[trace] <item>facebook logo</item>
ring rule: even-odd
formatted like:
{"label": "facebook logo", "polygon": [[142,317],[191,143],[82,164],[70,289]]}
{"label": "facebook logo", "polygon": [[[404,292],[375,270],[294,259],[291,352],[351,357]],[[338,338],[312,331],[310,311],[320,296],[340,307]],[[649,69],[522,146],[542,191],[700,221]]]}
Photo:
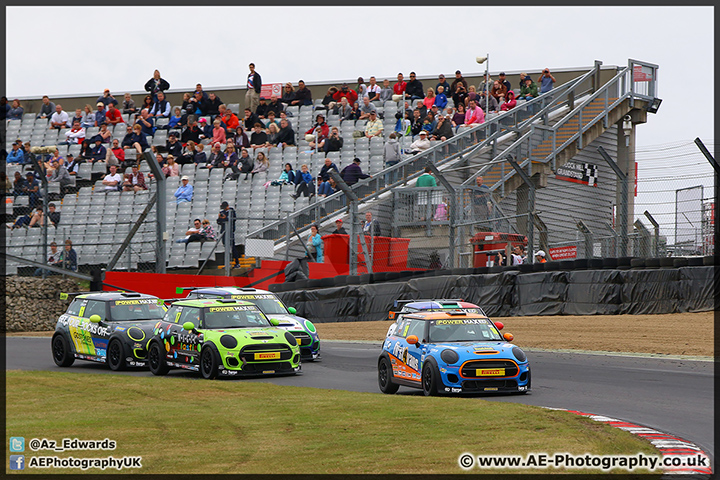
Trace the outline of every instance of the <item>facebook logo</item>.
{"label": "facebook logo", "polygon": [[10,458],[10,469],[13,470],[24,470],[25,466],[25,456],[23,455],[11,455]]}
{"label": "facebook logo", "polygon": [[25,446],[25,442],[24,437],[10,437],[10,451],[13,452],[24,452]]}

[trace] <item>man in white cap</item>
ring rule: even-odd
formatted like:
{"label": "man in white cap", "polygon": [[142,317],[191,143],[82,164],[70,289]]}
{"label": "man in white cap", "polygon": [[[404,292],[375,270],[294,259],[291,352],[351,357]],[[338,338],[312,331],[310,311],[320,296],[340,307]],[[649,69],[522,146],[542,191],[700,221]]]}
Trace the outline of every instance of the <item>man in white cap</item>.
{"label": "man in white cap", "polygon": [[413,142],[410,146],[410,150],[412,154],[416,154],[426,150],[430,148],[431,144],[428,138],[427,131],[422,130],[418,133],[419,139]]}
{"label": "man in white cap", "polygon": [[184,202],[191,202],[193,197],[193,187],[189,183],[189,177],[185,175],[181,177],[181,184],[176,191],[174,195],[176,198],[177,205]]}
{"label": "man in white cap", "polygon": [[535,254],[535,258],[537,263],[546,263],[547,261],[545,257],[547,256],[543,250],[538,250]]}

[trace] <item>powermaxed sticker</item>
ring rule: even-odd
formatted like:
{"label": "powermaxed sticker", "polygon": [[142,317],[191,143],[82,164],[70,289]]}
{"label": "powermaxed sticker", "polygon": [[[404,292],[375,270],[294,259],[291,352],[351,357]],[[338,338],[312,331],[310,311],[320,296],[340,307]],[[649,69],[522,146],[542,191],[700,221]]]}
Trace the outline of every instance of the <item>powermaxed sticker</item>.
{"label": "powermaxed sticker", "polygon": [[209,312],[213,313],[214,312],[240,311],[256,311],[258,307],[252,306],[235,306],[231,307],[213,307],[209,308]]}
{"label": "powermaxed sticker", "polygon": [[272,299],[276,298],[273,295],[269,294],[235,294],[230,296],[231,299]]}
{"label": "powermaxed sticker", "polygon": [[478,324],[486,324],[489,322],[485,319],[481,319],[474,318],[470,319],[462,319],[442,320],[438,320],[434,323],[437,325],[455,325]]}
{"label": "powermaxed sticker", "polygon": [[118,300],[114,301],[115,305],[128,305],[151,304],[158,304],[157,299],[141,299],[137,300]]}

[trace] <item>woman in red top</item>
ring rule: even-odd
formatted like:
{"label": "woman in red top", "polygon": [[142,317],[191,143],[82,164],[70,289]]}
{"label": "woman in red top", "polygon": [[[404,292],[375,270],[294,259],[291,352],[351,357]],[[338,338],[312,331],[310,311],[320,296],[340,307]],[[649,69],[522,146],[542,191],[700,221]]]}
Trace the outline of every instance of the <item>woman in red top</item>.
{"label": "woman in red top", "polygon": [[212,144],[215,144],[217,142],[224,144],[226,143],[226,134],[225,129],[222,128],[221,123],[219,119],[215,119],[213,123],[213,133]]}

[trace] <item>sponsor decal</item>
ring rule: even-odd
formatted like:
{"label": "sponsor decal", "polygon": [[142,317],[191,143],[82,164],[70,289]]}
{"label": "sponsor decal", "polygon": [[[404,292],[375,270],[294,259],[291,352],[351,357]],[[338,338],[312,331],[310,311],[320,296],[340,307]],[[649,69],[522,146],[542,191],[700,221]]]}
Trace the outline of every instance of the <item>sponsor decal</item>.
{"label": "sponsor decal", "polygon": [[259,360],[280,359],[281,353],[279,352],[269,352],[265,353],[255,353],[254,356],[254,360]]}
{"label": "sponsor decal", "polygon": [[125,331],[127,327],[117,326],[115,327],[115,331]]}
{"label": "sponsor decal", "polygon": [[460,388],[451,388],[451,393],[461,393],[462,391],[462,389]]}
{"label": "sponsor decal", "polygon": [[577,246],[573,245],[571,246],[559,247],[549,248],[548,253],[552,260],[556,260],[576,258],[577,256]]}
{"label": "sponsor decal", "polygon": [[114,301],[115,305],[128,305],[151,304],[157,304],[157,299],[141,299],[137,300],[118,300]]}
{"label": "sponsor decal", "polygon": [[496,387],[486,387],[485,386],[484,391],[496,391],[499,389]]}
{"label": "sponsor decal", "polygon": [[479,324],[486,324],[489,322],[485,319],[472,318],[470,319],[462,319],[442,320],[438,320],[434,323],[437,325],[456,325]]}
{"label": "sponsor decal", "polygon": [[586,163],[577,163],[570,161],[557,168],[555,178],[561,180],[597,187],[598,168],[597,165]]}
{"label": "sponsor decal", "polygon": [[219,312],[242,311],[256,311],[257,307],[249,305],[245,306],[222,307],[213,307],[209,308],[209,312],[213,313],[214,312]]}
{"label": "sponsor decal", "polygon": [[265,374],[273,374],[276,372],[273,370],[266,370],[261,373]]}
{"label": "sponsor decal", "polygon": [[230,296],[231,299],[250,299],[248,300],[257,299],[272,299],[276,298],[273,295],[269,294],[235,294]]}
{"label": "sponsor decal", "polygon": [[505,376],[505,369],[503,368],[500,368],[496,369],[476,369],[476,376]]}
{"label": "sponsor decal", "polygon": [[419,359],[409,353],[409,349],[399,342],[394,345],[393,351],[393,355],[402,361],[406,365],[412,369],[419,372]]}
{"label": "sponsor decal", "polygon": [[524,391],[528,388],[525,386],[518,386],[518,391]]}

